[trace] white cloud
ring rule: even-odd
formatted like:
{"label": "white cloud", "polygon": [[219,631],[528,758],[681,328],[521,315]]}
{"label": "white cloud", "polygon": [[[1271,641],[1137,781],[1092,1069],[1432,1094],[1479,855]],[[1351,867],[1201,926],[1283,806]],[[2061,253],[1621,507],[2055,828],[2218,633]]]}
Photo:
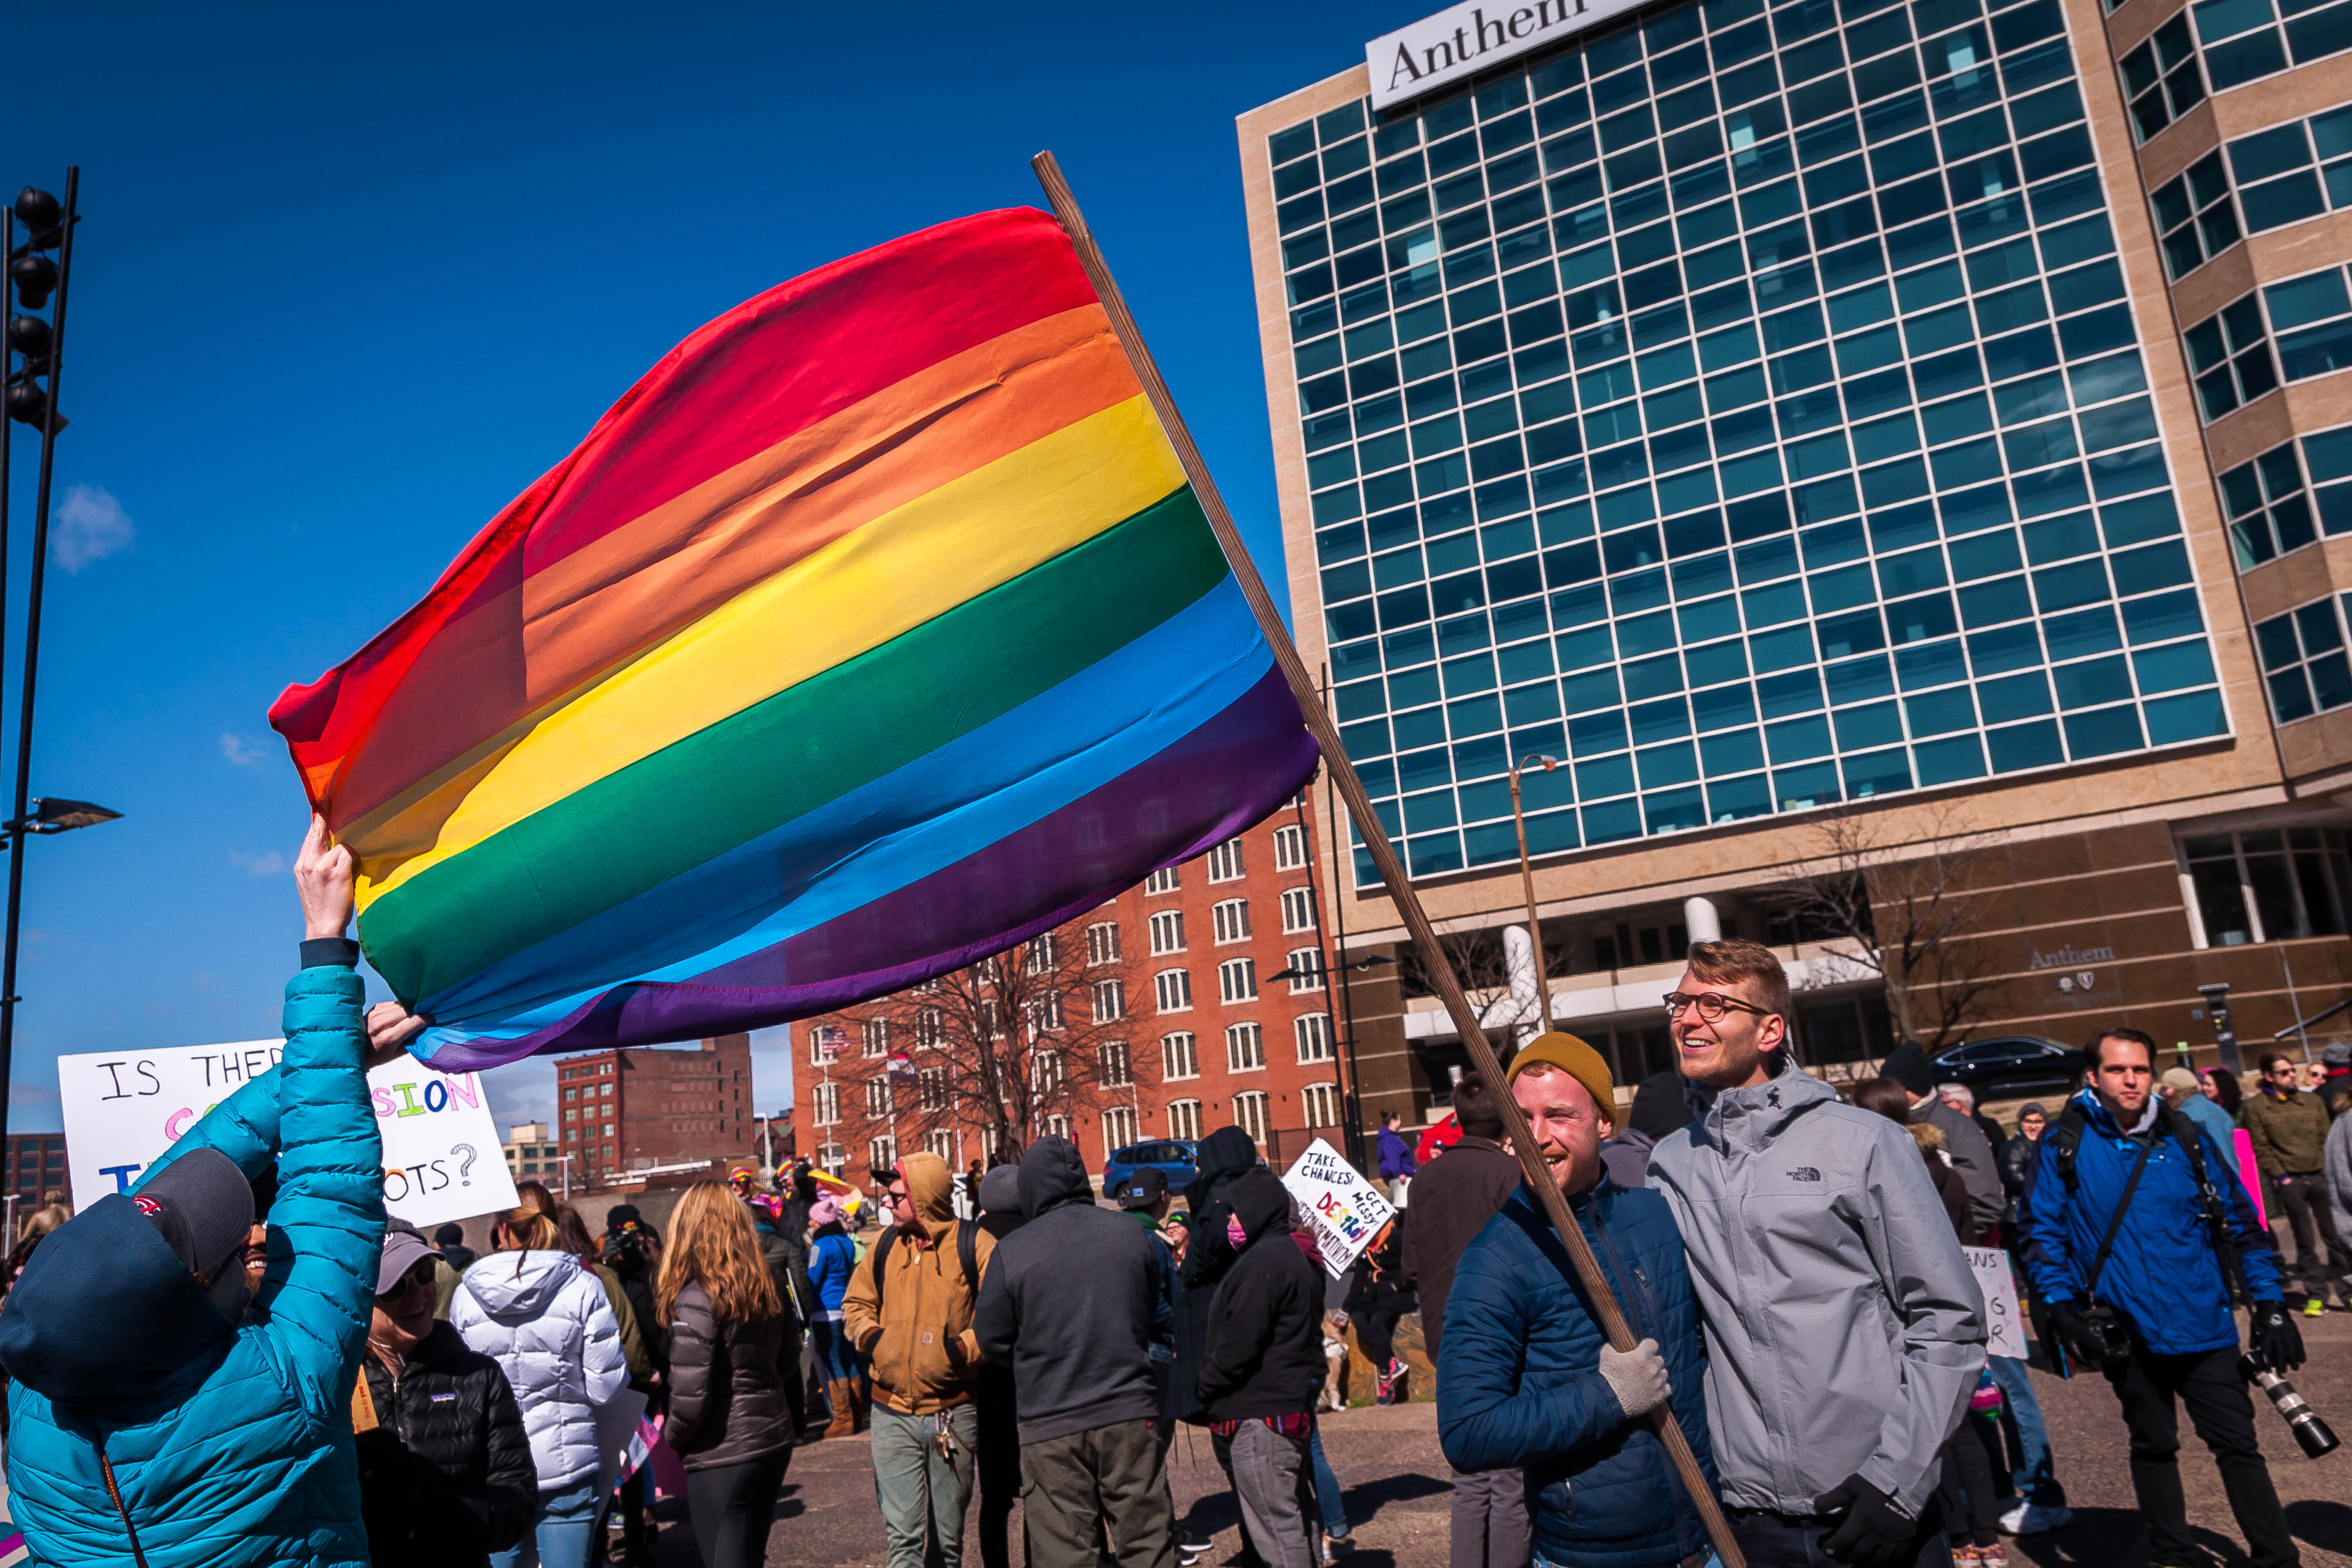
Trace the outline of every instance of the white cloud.
{"label": "white cloud", "polygon": [[222,731],[219,736],[219,748],[224,760],[232,765],[243,768],[258,768],[266,763],[269,754],[265,742],[252,741],[230,731]]}
{"label": "white cloud", "polygon": [[257,878],[276,875],[285,870],[287,863],[282,854],[274,851],[262,855],[253,855],[234,851],[229,854],[230,861],[245,869],[251,875]]}
{"label": "white cloud", "polygon": [[68,574],[130,548],[134,539],[133,523],[117,500],[101,488],[75,484],[54,513],[48,543],[58,565]]}

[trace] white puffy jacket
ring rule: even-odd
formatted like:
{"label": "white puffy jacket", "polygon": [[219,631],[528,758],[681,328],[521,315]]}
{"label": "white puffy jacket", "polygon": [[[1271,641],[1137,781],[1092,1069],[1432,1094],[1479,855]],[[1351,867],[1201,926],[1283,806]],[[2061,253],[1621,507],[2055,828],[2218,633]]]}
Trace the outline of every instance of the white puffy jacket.
{"label": "white puffy jacket", "polygon": [[558,1490],[594,1478],[598,1466],[594,1409],[611,1400],[628,1382],[617,1323],[599,1279],[570,1253],[554,1251],[495,1252],[467,1268],[451,1300],[448,1320],[469,1347],[498,1361],[521,1407],[541,1491]]}

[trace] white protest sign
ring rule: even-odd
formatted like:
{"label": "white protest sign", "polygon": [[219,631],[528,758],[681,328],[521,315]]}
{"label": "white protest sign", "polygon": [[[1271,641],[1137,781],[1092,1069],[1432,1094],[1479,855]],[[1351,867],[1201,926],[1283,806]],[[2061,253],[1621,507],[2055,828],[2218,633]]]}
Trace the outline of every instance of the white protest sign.
{"label": "white protest sign", "polygon": [[1962,1248],[1976,1277],[1985,1302],[1989,1355],[2023,1360],[2027,1355],[2024,1330],[2008,1255],[2003,1248]]}
{"label": "white protest sign", "polygon": [[1313,1222],[1318,1248],[1328,1270],[1335,1277],[1343,1274],[1397,1214],[1395,1207],[1327,1142],[1318,1138],[1309,1144],[1283,1177],[1284,1185]]}
{"label": "white protest sign", "polygon": [[[278,1063],[284,1042],[273,1040],[60,1056],[58,1068],[72,1198],[77,1210],[133,1185],[143,1170],[212,1108]],[[444,1075],[405,1055],[368,1075],[371,1102],[382,1139],[386,1207],[393,1215],[424,1227],[513,1206],[518,1201],[478,1074]]]}

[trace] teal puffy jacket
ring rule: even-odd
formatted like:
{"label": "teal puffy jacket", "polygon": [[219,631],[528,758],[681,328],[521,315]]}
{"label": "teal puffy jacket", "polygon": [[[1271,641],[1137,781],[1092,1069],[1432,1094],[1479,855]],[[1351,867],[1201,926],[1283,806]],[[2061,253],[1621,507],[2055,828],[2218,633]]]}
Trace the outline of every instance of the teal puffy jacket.
{"label": "teal puffy jacket", "polygon": [[[207,1300],[159,1232],[123,1194],[104,1198],[47,1238],[0,1311],[0,1358],[12,1374],[6,1471],[12,1512],[37,1563],[82,1568],[362,1568],[368,1562],[349,1407],[367,1331],[384,1221],[380,1141],[365,1084],[362,981],[350,966],[305,967],[287,985],[283,1062],[212,1110],[142,1177],[197,1147],[215,1147],[254,1176],[282,1153],[261,1300],[268,1321],[233,1328]],[[110,1464],[121,1507],[110,1495],[100,1458]]]}

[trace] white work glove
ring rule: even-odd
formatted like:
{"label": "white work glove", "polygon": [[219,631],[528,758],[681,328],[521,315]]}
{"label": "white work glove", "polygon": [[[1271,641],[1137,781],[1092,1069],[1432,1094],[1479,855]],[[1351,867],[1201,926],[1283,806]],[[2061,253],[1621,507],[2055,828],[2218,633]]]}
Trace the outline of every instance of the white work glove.
{"label": "white work glove", "polygon": [[1631,1351],[1621,1352],[1604,1344],[1600,1353],[1599,1371],[1628,1418],[1639,1417],[1666,1402],[1672,1391],[1661,1351],[1655,1340],[1644,1339]]}

